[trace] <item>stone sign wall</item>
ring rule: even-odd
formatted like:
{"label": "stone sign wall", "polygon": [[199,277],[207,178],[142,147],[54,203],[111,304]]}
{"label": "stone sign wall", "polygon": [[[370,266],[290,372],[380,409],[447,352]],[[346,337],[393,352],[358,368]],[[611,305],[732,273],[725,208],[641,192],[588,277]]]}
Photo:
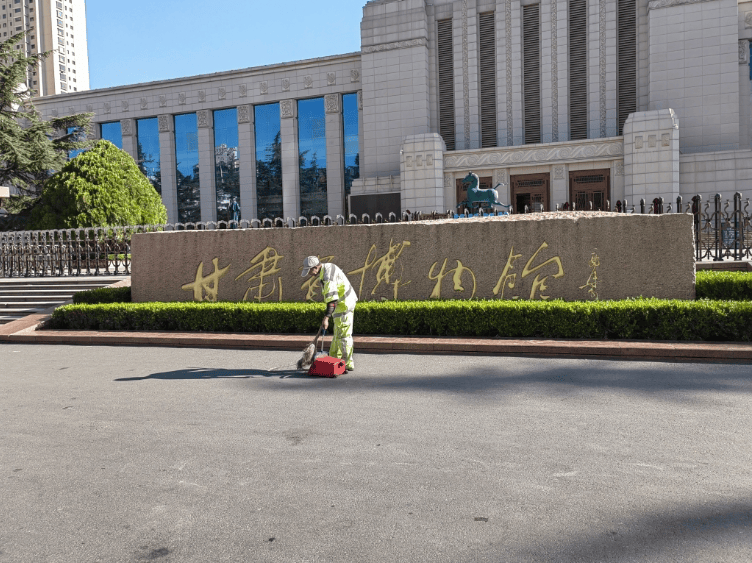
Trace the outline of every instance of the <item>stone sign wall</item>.
{"label": "stone sign wall", "polygon": [[132,237],[132,293],[134,301],[245,301],[261,302],[322,300],[319,283],[300,276],[303,259],[310,254],[342,267],[361,300],[449,298],[603,300],[642,296],[664,298],[693,299],[695,276],[691,214],[641,215],[575,212],[375,225],[141,233]]}

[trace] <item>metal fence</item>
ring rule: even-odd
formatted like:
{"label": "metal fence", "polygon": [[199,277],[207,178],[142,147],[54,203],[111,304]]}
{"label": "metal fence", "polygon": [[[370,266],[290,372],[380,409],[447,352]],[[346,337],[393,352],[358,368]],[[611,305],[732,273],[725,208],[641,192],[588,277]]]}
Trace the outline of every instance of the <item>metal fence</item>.
{"label": "metal fence", "polygon": [[[292,219],[274,219],[185,223],[159,225],[69,229],[44,231],[18,231],[0,232],[0,277],[72,276],[87,275],[129,275],[131,262],[130,245],[132,234],[159,231],[312,227],[407,222],[411,221],[444,219],[458,216],[453,210],[443,212],[421,213],[402,212],[401,217],[392,212],[385,217],[377,212],[372,219],[367,213],[359,218],[351,213],[347,219],[343,215]],[[617,201],[613,209],[607,199],[603,209],[597,208],[591,200],[584,211],[610,211],[641,214],[690,213],[694,215],[696,260],[752,260],[752,229],[749,198],[743,203],[738,192],[733,199],[723,202],[719,194],[712,201],[704,202],[699,194],[684,204],[680,195],[675,202],[665,203],[660,197],[647,204],[644,198],[635,206],[626,201]],[[580,211],[573,202],[556,205],[556,212],[563,213]],[[485,210],[481,207],[472,211],[476,215],[499,215],[498,211]],[[471,210],[464,209],[460,217],[471,216]],[[539,212],[526,207],[524,212]]]}

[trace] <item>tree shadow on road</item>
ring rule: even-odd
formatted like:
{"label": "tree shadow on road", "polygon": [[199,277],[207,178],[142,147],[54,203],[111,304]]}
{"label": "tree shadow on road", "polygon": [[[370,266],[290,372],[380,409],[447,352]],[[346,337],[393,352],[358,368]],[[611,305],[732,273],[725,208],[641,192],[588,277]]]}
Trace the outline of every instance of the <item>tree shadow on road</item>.
{"label": "tree shadow on road", "polygon": [[[729,503],[705,503],[676,508],[672,510],[644,514],[625,520],[618,518],[611,522],[604,522],[602,529],[569,539],[563,537],[538,543],[535,547],[523,548],[516,560],[520,562],[555,561],[559,563],[601,563],[627,561],[664,561],[699,560],[748,561],[747,556],[752,553],[752,501],[740,499]],[[473,561],[496,561],[492,547],[483,553],[477,553]]]}
{"label": "tree shadow on road", "polygon": [[247,379],[263,377],[274,377],[282,379],[297,378],[310,378],[306,372],[292,369],[274,369],[270,370],[252,369],[234,369],[230,370],[226,369],[206,368],[186,368],[186,369],[155,373],[141,377],[130,377],[115,379],[114,381],[120,382],[129,381],[142,381],[152,379],[166,380],[213,379],[227,378],[242,379]]}

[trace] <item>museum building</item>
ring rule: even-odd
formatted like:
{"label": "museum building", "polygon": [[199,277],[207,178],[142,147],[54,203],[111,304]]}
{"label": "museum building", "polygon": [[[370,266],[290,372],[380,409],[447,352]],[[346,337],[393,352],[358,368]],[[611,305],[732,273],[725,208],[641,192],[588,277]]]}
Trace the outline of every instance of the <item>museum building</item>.
{"label": "museum building", "polygon": [[674,202],[680,194],[686,203],[694,194],[752,197],[750,46],[752,35],[752,1],[723,0],[373,0],[363,7],[360,52],[192,77],[43,97],[33,102],[45,117],[94,112],[95,136],[109,140],[132,155],[161,194],[171,222],[226,220],[228,204],[237,197],[241,218],[335,216],[346,212],[440,211],[454,208],[465,196],[461,180],[471,171],[479,176],[482,188],[497,186],[501,200],[523,209],[552,210],[566,201],[597,208],[626,199],[630,205],[658,197]]}

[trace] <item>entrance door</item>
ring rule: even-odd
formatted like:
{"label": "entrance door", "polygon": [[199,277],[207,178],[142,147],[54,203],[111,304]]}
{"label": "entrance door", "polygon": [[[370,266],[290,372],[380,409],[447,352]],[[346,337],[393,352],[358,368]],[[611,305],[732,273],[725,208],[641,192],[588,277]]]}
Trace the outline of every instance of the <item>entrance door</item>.
{"label": "entrance door", "polygon": [[[462,178],[456,180],[456,201],[458,206],[462,202],[467,200],[467,184],[463,185],[462,182]],[[493,187],[492,183],[494,179],[491,177],[479,177],[479,189],[488,189]],[[460,212],[465,210],[461,209]]]}
{"label": "entrance door", "polygon": [[550,180],[550,175],[547,173],[537,173],[539,174],[516,175],[511,176],[510,180],[511,188],[511,203],[514,209],[514,213],[524,213],[526,205],[529,212],[540,211],[548,211],[550,198],[549,194]]}
{"label": "entrance door", "polygon": [[572,171],[569,173],[570,201],[576,204],[576,210],[590,210],[590,201],[593,205],[592,210],[606,210],[606,201],[610,199],[610,169],[600,169],[598,170],[588,170]]}

